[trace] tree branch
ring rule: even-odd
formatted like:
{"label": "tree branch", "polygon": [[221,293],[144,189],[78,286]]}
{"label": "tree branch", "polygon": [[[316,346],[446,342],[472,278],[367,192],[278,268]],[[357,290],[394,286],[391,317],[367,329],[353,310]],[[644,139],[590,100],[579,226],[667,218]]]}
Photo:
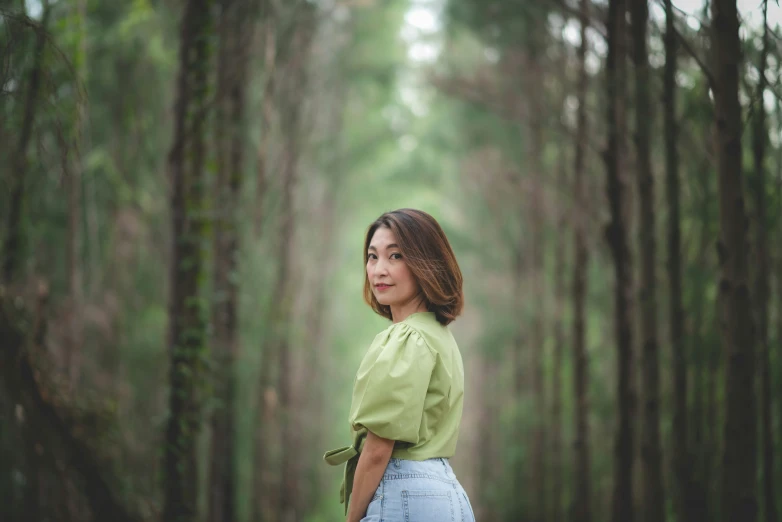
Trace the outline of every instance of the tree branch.
{"label": "tree branch", "polygon": [[[700,57],[693,47],[683,34],[674,25],[673,28],[675,35],[682,47],[695,61],[706,78],[711,89],[713,90],[715,85],[714,76],[704,60]],[[657,0],[657,3],[664,7],[664,4],[662,0]],[[673,7],[681,13],[686,14],[678,8]]]}

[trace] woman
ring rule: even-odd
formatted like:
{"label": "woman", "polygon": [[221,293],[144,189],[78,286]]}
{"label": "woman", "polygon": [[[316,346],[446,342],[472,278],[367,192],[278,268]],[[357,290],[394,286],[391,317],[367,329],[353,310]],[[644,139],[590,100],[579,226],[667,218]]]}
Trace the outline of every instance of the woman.
{"label": "woman", "polygon": [[364,298],[376,313],[392,321],[392,325],[375,337],[359,368],[355,381],[349,420],[354,444],[326,453],[324,458],[331,465],[346,464],[340,500],[346,505],[347,522],[406,522],[475,521],[467,495],[454,474],[448,460],[455,452],[463,405],[464,373],[461,353],[447,326],[460,314],[463,306],[462,276],[449,242],[438,223],[427,213],[410,208],[384,213],[368,229],[365,240],[366,269]]}

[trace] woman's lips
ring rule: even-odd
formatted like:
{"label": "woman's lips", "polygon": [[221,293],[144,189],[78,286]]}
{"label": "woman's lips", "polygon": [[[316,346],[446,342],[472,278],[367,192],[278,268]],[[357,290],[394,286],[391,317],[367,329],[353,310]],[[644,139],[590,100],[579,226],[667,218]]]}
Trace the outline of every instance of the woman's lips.
{"label": "woman's lips", "polygon": [[379,284],[377,285],[375,285],[375,289],[380,292],[385,291],[392,287],[394,285]]}

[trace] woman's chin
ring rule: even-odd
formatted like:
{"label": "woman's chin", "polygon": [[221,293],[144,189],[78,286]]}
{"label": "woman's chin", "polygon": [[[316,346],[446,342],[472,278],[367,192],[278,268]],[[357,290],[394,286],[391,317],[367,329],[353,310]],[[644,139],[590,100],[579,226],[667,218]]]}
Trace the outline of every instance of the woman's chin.
{"label": "woman's chin", "polygon": [[376,298],[379,304],[383,306],[388,306],[393,305],[392,300],[383,298],[384,297],[376,296]]}

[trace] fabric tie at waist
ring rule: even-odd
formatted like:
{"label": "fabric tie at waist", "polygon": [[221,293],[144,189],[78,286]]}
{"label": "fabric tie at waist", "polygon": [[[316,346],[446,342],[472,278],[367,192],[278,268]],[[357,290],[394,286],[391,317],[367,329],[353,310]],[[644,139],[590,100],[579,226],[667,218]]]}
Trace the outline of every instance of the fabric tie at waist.
{"label": "fabric tie at waist", "polygon": [[347,514],[350,496],[352,492],[354,476],[358,461],[358,457],[363,447],[367,433],[367,429],[363,427],[353,432],[353,445],[343,447],[328,451],[324,455],[324,460],[330,465],[335,465],[346,464],[342,485],[340,491],[340,502],[345,505],[345,513]]}

